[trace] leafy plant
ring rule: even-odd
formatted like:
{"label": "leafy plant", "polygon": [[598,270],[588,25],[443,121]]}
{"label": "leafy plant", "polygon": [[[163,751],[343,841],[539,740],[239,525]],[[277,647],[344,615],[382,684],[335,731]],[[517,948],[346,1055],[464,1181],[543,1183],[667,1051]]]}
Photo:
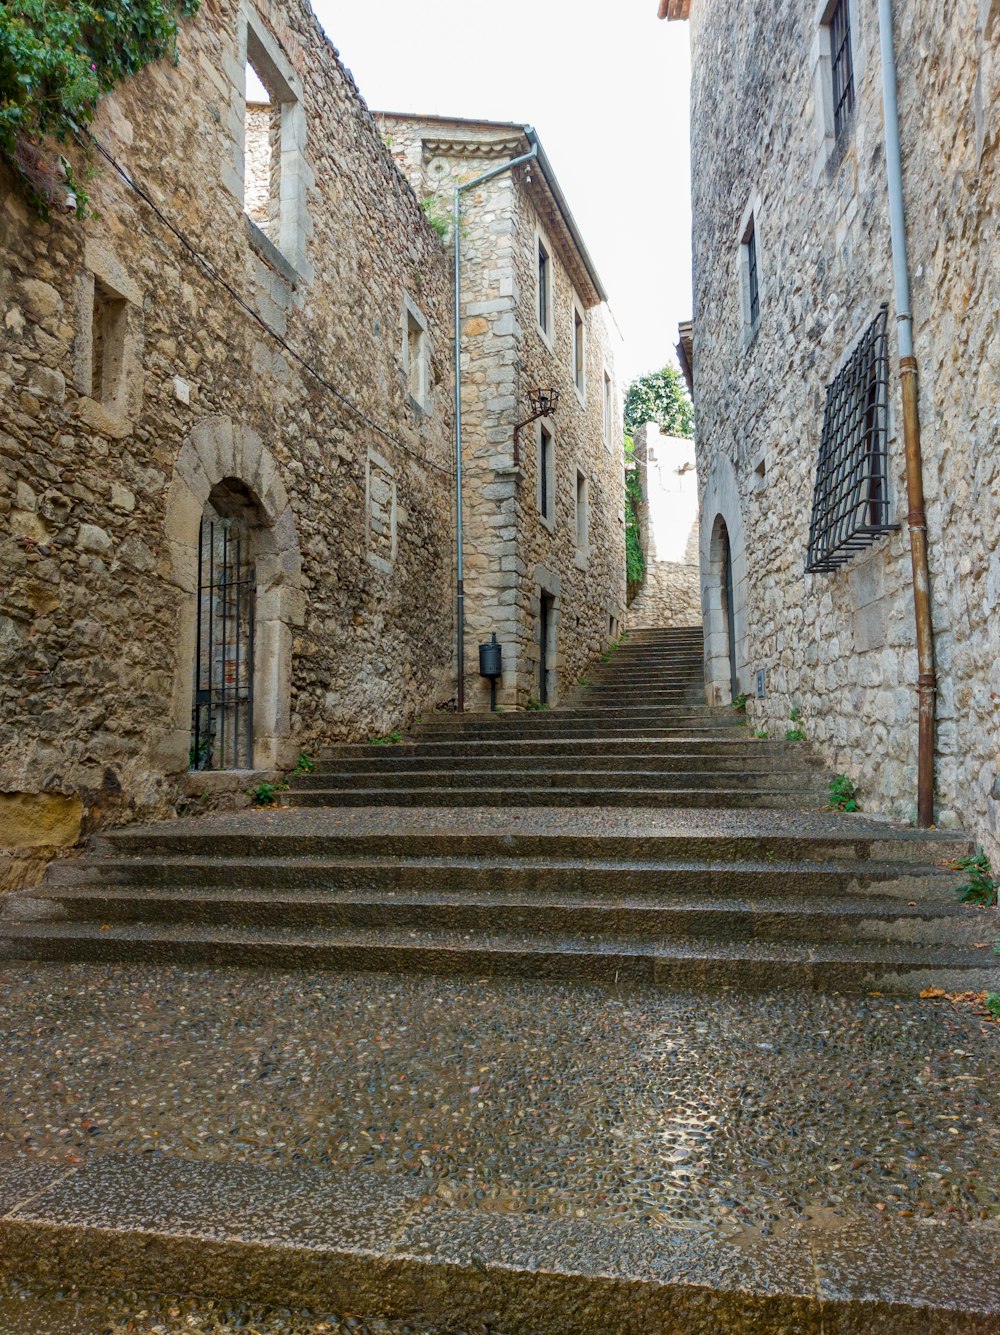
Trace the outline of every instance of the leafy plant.
{"label": "leafy plant", "polygon": [[786,730],[785,736],[785,740],[789,742],[800,742],[806,740],[806,734],[803,728],[797,726],[800,722],[802,718],[801,709],[797,706],[793,706],[790,712],[790,721],[794,726]]}
{"label": "leafy plant", "polygon": [[[646,566],[638,520],[638,511],[641,500],[641,483],[638,467],[626,467],[625,480],[625,531],[626,553],[626,577],[629,590],[636,590],[645,578]],[[631,435],[625,434],[625,453],[627,462],[633,460],[634,442]]]}
{"label": "leafy plant", "polygon": [[578,682],[578,686],[583,687],[589,687],[593,684],[589,679],[585,677],[581,677]]}
{"label": "leafy plant", "polygon": [[307,752],[303,751],[299,756],[295,767],[297,772],[309,774],[315,770],[316,766],[316,762]]}
{"label": "leafy plant", "polygon": [[967,873],[969,880],[955,889],[962,902],[975,904],[984,907],[995,907],[998,902],[998,883],[993,877],[990,862],[983,850],[979,849],[975,855],[959,859],[950,864],[950,869]]}
{"label": "leafy plant", "polygon": [[763,740],[768,739],[769,735],[767,728],[759,728],[752,731],[751,736],[756,739]]}
{"label": "leafy plant", "polygon": [[802,717],[801,710],[798,706],[793,706],[790,712],[790,719],[792,723],[796,723],[800,721]]}
{"label": "leafy plant", "polygon": [[741,692],[734,697],[732,701],[732,707],[735,712],[742,714],[746,714],[750,696],[745,692]]}
{"label": "leafy plant", "polygon": [[402,742],[402,735],[398,730],[394,730],[387,734],[382,736],[376,736],[369,739],[369,744],[374,745],[396,745]]}
{"label": "leafy plant", "polygon": [[421,208],[429,225],[442,243],[446,241],[449,234],[451,223],[451,218],[444,203],[434,195],[421,200]]}
{"label": "leafy plant", "polygon": [[985,997],[983,1003],[986,1010],[993,1019],[1000,1020],[1000,993],[994,992],[988,992]]}
{"label": "leafy plant", "polygon": [[639,377],[632,381],[626,392],[624,404],[625,430],[631,433],[646,422],[655,422],[666,435],[692,438],[694,433],[694,420],[693,407],[681,374],[675,367],[669,365]]}
{"label": "leafy plant", "polygon": [[82,216],[87,210],[87,196],[53,145],[65,143],[92,120],[101,95],[148,64],[170,54],[176,60],[177,18],[195,14],[201,0],[6,0],[0,11],[0,155],[12,166],[26,196],[44,217],[58,188],[71,190],[70,202]]}
{"label": "leafy plant", "polygon": [[536,699],[529,698],[526,705],[526,710],[534,712],[548,710],[549,706],[548,702],[542,702]]}
{"label": "leafy plant", "polygon": [[830,796],[828,805],[829,809],[847,812],[855,812],[860,808],[856,795],[856,787],[854,783],[848,776],[841,774],[834,777],[828,784]]}
{"label": "leafy plant", "polygon": [[274,805],[280,792],[287,791],[288,785],[282,782],[261,781],[255,789],[250,792],[255,805],[265,807]]}

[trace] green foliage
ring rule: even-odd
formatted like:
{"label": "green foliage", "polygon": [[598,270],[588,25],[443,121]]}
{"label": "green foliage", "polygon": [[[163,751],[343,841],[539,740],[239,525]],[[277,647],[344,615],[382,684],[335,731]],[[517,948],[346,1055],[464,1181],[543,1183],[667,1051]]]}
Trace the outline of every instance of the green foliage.
{"label": "green foliage", "polygon": [[266,807],[274,805],[280,792],[287,791],[288,785],[280,782],[274,783],[265,781],[258,784],[256,788],[250,794],[256,806]]}
{"label": "green foliage", "polygon": [[732,701],[732,707],[735,712],[742,714],[746,714],[749,700],[749,693],[741,692],[734,697]]}
{"label": "green foliage", "polygon": [[[638,468],[632,467],[626,469],[625,480],[625,532],[626,554],[626,576],[629,586],[634,588],[642,582],[645,576],[646,567],[638,521],[638,508],[641,501],[641,486]],[[626,436],[626,458],[631,459],[634,446],[631,436]]]}
{"label": "green foliage", "polygon": [[533,712],[548,710],[550,705],[546,702],[542,702],[531,697],[527,702],[526,709]]}
{"label": "green foliage", "polygon": [[[6,0],[0,10],[0,156],[12,166],[27,197],[44,217],[54,189],[61,183],[56,155],[46,150],[46,144],[67,142],[77,127],[91,122],[101,95],[148,64],[170,54],[175,60],[178,17],[195,14],[200,0]],[[67,174],[66,185],[75,192],[77,213],[85,213],[87,199],[79,184]]]}
{"label": "green foliage", "polygon": [[759,728],[752,731],[751,735],[754,739],[763,740],[768,739],[769,735],[767,728]]}
{"label": "green foliage", "polygon": [[966,872],[969,879],[955,889],[962,902],[975,904],[984,907],[995,907],[998,902],[998,883],[994,880],[989,860],[985,853],[980,848],[975,855],[960,859],[950,864],[952,870]]}
{"label": "green foliage", "polygon": [[452,219],[446,204],[433,195],[422,200],[421,207],[429,225],[442,243],[447,240],[449,233]]}
{"label": "green foliage", "polygon": [[589,687],[593,684],[589,679],[585,677],[581,677],[578,682],[578,686],[583,687]]}
{"label": "green foliage", "polygon": [[297,772],[309,774],[313,772],[316,767],[316,762],[307,752],[303,751],[299,756],[295,767]]}
{"label": "green foliage", "polygon": [[828,809],[848,812],[854,812],[859,809],[854,782],[846,775],[840,774],[831,779],[828,785],[830,796]]}
{"label": "green foliage", "polygon": [[693,407],[681,374],[671,365],[651,372],[634,380],[627,389],[624,404],[625,431],[630,434],[645,422],[655,422],[665,434],[689,438],[694,434]]}
{"label": "green foliage", "polygon": [[798,706],[794,706],[790,713],[790,718],[791,722],[796,723],[800,721],[802,717],[801,710]]}
{"label": "green foliage", "polygon": [[790,728],[786,730],[785,739],[788,742],[800,742],[806,740],[806,733],[800,728]]}
{"label": "green foliage", "polygon": [[991,1017],[996,1020],[1000,1020],[1000,993],[994,992],[988,992],[985,997],[983,1003],[986,1010]]}
{"label": "green foliage", "polygon": [[369,739],[370,745],[396,745],[402,743],[402,735],[398,730],[394,730],[387,734],[382,736],[376,736]]}

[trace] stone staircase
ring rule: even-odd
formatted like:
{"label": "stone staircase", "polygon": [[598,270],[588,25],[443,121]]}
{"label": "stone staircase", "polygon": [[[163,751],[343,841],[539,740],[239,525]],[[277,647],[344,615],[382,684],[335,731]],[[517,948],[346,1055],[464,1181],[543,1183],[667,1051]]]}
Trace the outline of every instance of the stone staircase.
{"label": "stone staircase", "polygon": [[993,977],[978,914],[954,901],[955,876],[941,865],[970,849],[965,837],[823,812],[826,788],[803,745],[754,741],[735,711],[703,706],[699,631],[636,631],[558,710],[427,719],[402,745],[340,746],[310,774],[293,777],[285,808],[130,828],[99,836],[85,858],[54,865],[42,886],[7,898],[0,923],[0,951],[9,958],[177,962],[341,969],[374,969],[760,989],[798,987],[915,992],[927,986],[985,988]]}

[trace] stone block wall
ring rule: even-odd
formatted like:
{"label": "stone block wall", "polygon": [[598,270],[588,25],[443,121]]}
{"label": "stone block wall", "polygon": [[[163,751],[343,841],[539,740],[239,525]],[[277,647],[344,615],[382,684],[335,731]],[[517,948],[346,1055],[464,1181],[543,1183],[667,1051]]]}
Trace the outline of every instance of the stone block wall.
{"label": "stone block wall", "polygon": [[700,626],[702,617],[699,560],[698,490],[694,440],[665,436],[655,423],[646,423],[634,433],[634,458],[639,473],[641,499],[636,517],[646,563],[645,576],[626,614],[627,629],[666,627]]}
{"label": "stone block wall", "polygon": [[[52,851],[103,823],[171,813],[189,767],[199,522],[205,503],[223,488],[251,513],[257,584],[255,766],[282,767],[332,741],[385,733],[452,692],[453,483],[449,257],[390,156],[360,95],[304,2],[206,0],[197,18],[182,23],[178,62],[150,67],[103,101],[93,133],[215,271],[209,274],[142,198],[99,158],[91,189],[94,214],[81,221],[57,208],[47,223],[30,214],[7,175],[0,184],[0,498],[3,580],[0,592],[0,845],[7,852],[0,885],[29,881]],[[282,100],[277,225],[270,240],[243,213],[244,71],[248,50],[273,73]],[[420,307],[428,328],[427,397],[417,406],[408,392],[400,321],[406,296]]]}
{"label": "stone block wall", "polygon": [[[583,291],[582,260],[558,233],[539,166],[499,175],[462,195],[462,352],[467,708],[488,708],[489,683],[478,677],[477,646],[496,632],[505,660],[497,699],[502,708],[520,708],[540,695],[540,604],[543,594],[551,600],[547,660],[550,703],[557,703],[618,631],[624,608],[624,479],[621,434],[621,398],[614,358],[618,335],[603,303]],[[379,115],[396,160],[436,214],[449,217],[454,187],[526,152],[529,144],[519,127]],[[528,393],[540,385],[559,389],[559,408],[545,424],[554,445],[554,511],[547,521],[540,514],[536,422],[520,433],[516,459],[512,428],[532,412]],[[552,259],[552,336],[544,339],[537,326],[536,241],[540,229],[547,239]],[[585,386],[581,397],[573,386],[573,300],[584,322]],[[587,538],[577,543],[578,472],[586,482]],[[610,380],[612,429],[604,432],[604,374]]]}
{"label": "stone block wall", "polygon": [[[780,734],[794,705],[832,773],[847,772],[858,783],[865,807],[910,818],[916,809],[916,664],[882,126],[881,78],[876,0],[851,0],[856,106],[839,142],[825,130],[820,6],[694,0],[691,11],[694,75],[692,98],[695,296],[694,345],[707,645],[717,696],[728,691],[721,525],[728,531],[735,602],[735,667],[740,689],[752,691],[757,668],[766,672],[767,699],[750,704],[754,724]],[[961,0],[948,7],[919,0],[895,8],[907,219],[920,390],[938,673],[937,813],[940,823],[962,823],[1000,858],[1000,701],[994,681],[1000,638],[1000,414],[995,390],[1000,362],[1000,278],[997,266],[1000,5],[994,0]],[[809,522],[826,387],[884,301],[889,305],[891,518],[901,527],[831,575],[804,573]],[[740,248],[752,210],[760,281],[760,325],[750,328],[740,296]]]}

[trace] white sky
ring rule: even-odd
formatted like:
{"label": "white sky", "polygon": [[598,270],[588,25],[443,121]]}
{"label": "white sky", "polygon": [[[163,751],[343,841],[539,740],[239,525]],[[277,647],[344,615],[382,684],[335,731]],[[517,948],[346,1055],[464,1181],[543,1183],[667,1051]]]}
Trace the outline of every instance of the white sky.
{"label": "white sky", "polygon": [[620,371],[625,380],[674,360],[678,322],[691,316],[687,24],[658,22],[655,0],[618,0],[616,5],[575,0],[312,0],[316,13],[372,109],[419,112],[530,123],[538,132],[605,286],[626,342]]}

